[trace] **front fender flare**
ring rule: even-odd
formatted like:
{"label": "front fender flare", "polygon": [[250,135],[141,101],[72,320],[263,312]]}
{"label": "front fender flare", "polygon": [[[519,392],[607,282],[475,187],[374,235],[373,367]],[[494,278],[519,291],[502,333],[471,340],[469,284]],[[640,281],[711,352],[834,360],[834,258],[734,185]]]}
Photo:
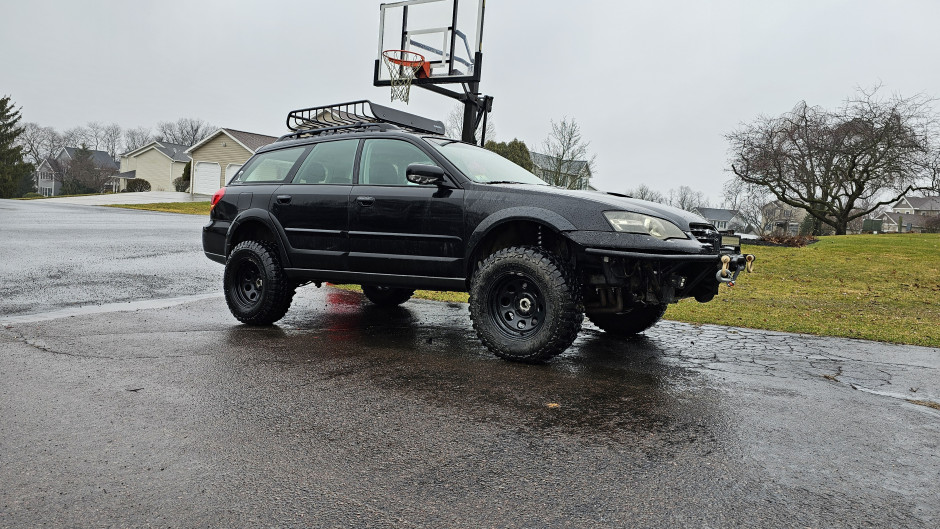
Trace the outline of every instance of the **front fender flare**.
{"label": "front fender flare", "polygon": [[479,243],[495,229],[506,223],[516,221],[523,221],[534,222],[550,228],[561,233],[577,230],[575,226],[567,219],[561,215],[548,209],[530,206],[519,206],[501,210],[484,219],[474,230],[468,239],[466,256],[468,265],[470,264],[470,258],[476,250]]}

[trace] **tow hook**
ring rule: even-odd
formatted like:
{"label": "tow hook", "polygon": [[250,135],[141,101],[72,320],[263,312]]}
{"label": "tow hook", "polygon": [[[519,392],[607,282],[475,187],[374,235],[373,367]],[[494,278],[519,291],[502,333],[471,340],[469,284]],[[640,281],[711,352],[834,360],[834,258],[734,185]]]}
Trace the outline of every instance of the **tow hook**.
{"label": "tow hook", "polygon": [[721,257],[722,267],[716,274],[716,278],[719,282],[729,284],[729,286],[733,286],[735,277],[736,274],[732,274],[729,269],[730,262],[731,258],[727,255],[724,255]]}
{"label": "tow hook", "polygon": [[[730,269],[731,257],[727,255],[721,256],[722,267],[716,274],[716,280],[720,283],[724,283],[732,287],[735,285],[735,281],[741,270],[740,266],[741,266],[740,260],[737,260],[736,267],[733,271]],[[753,270],[753,263],[755,259],[754,255],[749,254],[744,257],[744,269],[750,274]]]}

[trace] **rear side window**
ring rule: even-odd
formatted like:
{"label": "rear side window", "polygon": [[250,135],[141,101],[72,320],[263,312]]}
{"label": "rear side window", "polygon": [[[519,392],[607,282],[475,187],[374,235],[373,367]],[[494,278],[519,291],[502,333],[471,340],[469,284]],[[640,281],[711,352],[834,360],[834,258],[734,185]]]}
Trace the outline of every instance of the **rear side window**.
{"label": "rear side window", "polygon": [[233,183],[259,183],[263,182],[272,183],[283,182],[288,176],[293,166],[307,148],[302,146],[269,152],[254,157],[238,174]]}
{"label": "rear side window", "polygon": [[366,139],[364,145],[361,160],[359,183],[365,185],[394,185],[398,186],[415,185],[407,181],[405,171],[408,165],[415,164],[437,165],[427,154],[413,144],[401,140],[379,139]]}
{"label": "rear side window", "polygon": [[293,184],[317,184],[352,185],[353,171],[356,152],[359,143],[358,139],[333,141],[317,144],[298,170],[293,180]]}

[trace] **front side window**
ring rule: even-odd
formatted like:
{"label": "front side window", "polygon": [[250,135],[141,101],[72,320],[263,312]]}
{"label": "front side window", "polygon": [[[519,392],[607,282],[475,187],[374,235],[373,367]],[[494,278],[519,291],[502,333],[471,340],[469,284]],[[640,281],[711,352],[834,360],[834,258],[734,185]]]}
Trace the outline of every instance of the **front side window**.
{"label": "front side window", "polygon": [[366,139],[363,148],[360,167],[359,183],[365,185],[392,185],[396,186],[417,185],[407,181],[405,172],[408,165],[413,164],[437,165],[428,155],[412,144],[401,140],[381,139]]}
{"label": "front side window", "polygon": [[236,176],[232,183],[276,183],[283,182],[287,177],[291,169],[306,149],[306,147],[297,147],[264,153],[253,158]]}
{"label": "front side window", "polygon": [[348,185],[352,184],[356,151],[359,143],[359,139],[333,141],[317,144],[298,170],[293,180],[294,184],[321,184]]}

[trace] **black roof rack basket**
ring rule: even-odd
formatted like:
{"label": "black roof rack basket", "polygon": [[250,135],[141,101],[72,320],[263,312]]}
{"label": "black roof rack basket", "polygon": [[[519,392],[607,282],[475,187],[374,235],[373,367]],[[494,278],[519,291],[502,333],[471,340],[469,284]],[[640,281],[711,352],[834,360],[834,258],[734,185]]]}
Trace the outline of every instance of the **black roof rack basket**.
{"label": "black roof rack basket", "polygon": [[376,104],[366,100],[293,110],[289,113],[287,119],[287,128],[294,132],[282,138],[297,137],[351,128],[362,128],[376,124],[387,124],[420,133],[445,134],[444,123]]}

